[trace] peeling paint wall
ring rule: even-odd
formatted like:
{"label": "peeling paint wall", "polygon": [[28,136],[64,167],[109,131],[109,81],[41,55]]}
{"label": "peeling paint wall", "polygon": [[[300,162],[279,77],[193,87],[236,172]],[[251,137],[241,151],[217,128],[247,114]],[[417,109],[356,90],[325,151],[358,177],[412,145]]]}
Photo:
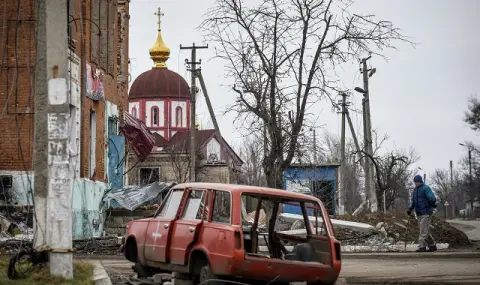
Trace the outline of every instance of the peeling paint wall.
{"label": "peeling paint wall", "polygon": [[103,211],[101,211],[100,206],[103,196],[107,188],[107,184],[100,182],[96,182],[85,179],[76,179],[74,183],[72,213],[72,221],[73,239],[86,239],[94,237],[101,237],[103,232],[103,221],[104,223]]}
{"label": "peeling paint wall", "polygon": [[[10,191],[11,200],[11,204],[16,204],[20,206],[28,206],[32,205],[32,196],[29,192],[30,188],[33,195],[33,184],[34,182],[33,171],[27,171],[29,172],[21,171],[0,171],[0,176],[6,175],[4,176],[12,175],[12,188],[8,189],[5,189],[5,191]],[[1,205],[4,201],[0,201]]]}

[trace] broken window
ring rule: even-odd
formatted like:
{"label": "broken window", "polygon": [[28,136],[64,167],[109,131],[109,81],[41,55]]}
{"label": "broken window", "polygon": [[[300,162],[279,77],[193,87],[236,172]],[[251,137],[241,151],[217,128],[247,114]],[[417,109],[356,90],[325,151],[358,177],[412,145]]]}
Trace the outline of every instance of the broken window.
{"label": "broken window", "polygon": [[90,110],[90,138],[89,145],[90,143],[89,164],[89,176],[90,178],[94,175],[96,166],[96,113],[94,110]]}
{"label": "broken window", "polygon": [[[244,247],[247,255],[258,257],[297,261],[316,262],[326,264],[330,262],[330,258],[332,251],[329,239],[323,219],[321,207],[317,202],[288,199],[281,196],[265,196],[254,194],[243,194],[241,211]],[[298,207],[301,214],[291,214],[292,207]],[[249,204],[249,208],[254,210],[247,213],[247,204]]]}
{"label": "broken window", "polygon": [[158,126],[159,124],[159,111],[158,107],[152,107],[151,110],[152,121],[151,122],[152,126]]}
{"label": "broken window", "polygon": [[218,190],[214,191],[214,201],[212,217],[212,222],[223,223],[225,223],[230,224],[231,220],[231,196],[229,192],[225,191],[216,191]]}
{"label": "broken window", "polygon": [[185,219],[202,220],[203,209],[206,202],[206,191],[202,190],[194,190],[190,192],[186,207],[182,217]]}
{"label": "broken window", "polygon": [[160,173],[160,169],[156,167],[154,168],[140,168],[140,174],[139,172],[140,177],[139,182],[140,180],[140,185],[145,185],[150,184],[155,182],[159,182]]}
{"label": "broken window", "polygon": [[162,206],[162,208],[158,216],[160,217],[171,218],[175,218],[179,206],[183,195],[183,190],[175,190],[171,192],[170,193]]}

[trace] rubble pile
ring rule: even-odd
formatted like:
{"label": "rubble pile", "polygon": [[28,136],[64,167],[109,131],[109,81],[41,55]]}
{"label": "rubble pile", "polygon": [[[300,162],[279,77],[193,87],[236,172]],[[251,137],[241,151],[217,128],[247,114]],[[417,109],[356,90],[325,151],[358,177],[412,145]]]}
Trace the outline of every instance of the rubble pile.
{"label": "rubble pile", "polygon": [[[391,244],[401,244],[406,242],[409,244],[417,242],[419,232],[417,222],[413,215],[409,219],[406,214],[374,213],[370,213],[357,216],[346,215],[337,217],[337,219],[374,225],[381,235],[370,235],[350,229],[344,228],[335,228],[335,236],[345,245],[374,244],[378,243],[380,239]],[[449,248],[461,248],[472,245],[465,233],[452,226],[443,219],[432,216],[431,233],[437,243],[442,243],[449,244]]]}

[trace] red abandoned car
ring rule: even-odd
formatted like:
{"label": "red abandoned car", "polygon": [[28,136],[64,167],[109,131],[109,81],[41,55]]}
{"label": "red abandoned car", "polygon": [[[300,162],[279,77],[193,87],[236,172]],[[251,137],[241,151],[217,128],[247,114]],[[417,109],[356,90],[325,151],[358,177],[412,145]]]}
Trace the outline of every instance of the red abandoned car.
{"label": "red abandoned car", "polygon": [[[333,227],[323,203],[315,197],[281,190],[258,187],[209,183],[188,183],[174,186],[153,217],[133,221],[129,222],[123,249],[126,258],[135,264],[136,271],[141,275],[147,275],[169,271],[187,274],[197,282],[203,282],[210,279],[233,279],[258,284],[264,282],[285,283],[298,281],[310,284],[334,284],[338,277],[341,269],[340,243],[334,238]],[[288,214],[284,210],[289,207],[296,207],[302,215]]]}

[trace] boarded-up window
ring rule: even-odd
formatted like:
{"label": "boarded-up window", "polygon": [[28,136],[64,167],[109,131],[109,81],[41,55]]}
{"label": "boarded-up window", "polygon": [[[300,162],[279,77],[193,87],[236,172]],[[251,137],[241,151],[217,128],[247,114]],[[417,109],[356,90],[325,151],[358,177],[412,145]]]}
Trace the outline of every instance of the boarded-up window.
{"label": "boarded-up window", "polygon": [[105,73],[112,74],[114,73],[114,53],[116,10],[115,0],[92,0],[92,62],[96,63],[98,67],[102,69]]}
{"label": "boarded-up window", "polygon": [[100,42],[100,55],[99,66],[105,71],[107,71],[108,63],[108,10],[109,2],[112,2],[103,0],[101,5],[100,6],[100,29],[101,33]]}
{"label": "boarded-up window", "polygon": [[100,25],[100,1],[102,0],[92,0],[91,5],[91,22],[92,20],[91,27],[91,61],[95,63],[99,63],[99,48],[101,32],[99,29]]}

